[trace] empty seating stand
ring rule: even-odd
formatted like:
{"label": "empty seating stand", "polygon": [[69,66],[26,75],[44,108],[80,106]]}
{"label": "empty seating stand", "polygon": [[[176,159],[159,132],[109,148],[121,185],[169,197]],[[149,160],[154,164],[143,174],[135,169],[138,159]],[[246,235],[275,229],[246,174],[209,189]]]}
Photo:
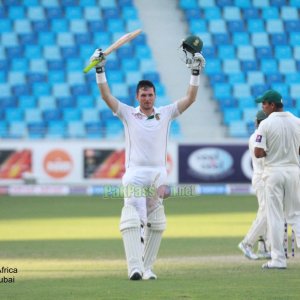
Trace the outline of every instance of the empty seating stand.
{"label": "empty seating stand", "polygon": [[300,1],[275,0],[253,1],[231,0],[216,0],[212,1],[200,0],[179,0],[178,5],[184,14],[191,34],[195,34],[201,37],[204,42],[203,53],[207,62],[205,73],[209,80],[215,100],[219,103],[220,111],[223,115],[223,123],[228,126],[229,136],[240,138],[249,137],[254,128],[254,111],[261,108],[255,104],[254,99],[268,89],[276,89],[283,95],[286,109],[292,112],[299,117],[300,87],[299,75],[300,67],[300,22],[299,15]]}
{"label": "empty seating stand", "polygon": [[[124,34],[142,26],[133,0],[110,0],[92,1],[84,0],[80,1],[66,0],[57,1],[31,0],[22,1],[14,0],[1,1],[0,12],[0,91],[1,115],[0,138],[100,138],[115,139],[123,134],[122,127],[115,117],[109,118],[102,122],[101,117],[101,111],[107,108],[100,96],[95,80],[94,70],[84,75],[82,71],[89,59],[96,47],[107,48],[111,43]],[[113,92],[116,97],[128,104],[134,103],[135,97],[131,98],[130,87],[143,78],[151,80],[158,85],[159,97],[167,99],[149,47],[147,43],[147,36],[143,33],[130,43],[113,52],[107,59],[107,76]],[[180,132],[179,125],[175,133]]]}

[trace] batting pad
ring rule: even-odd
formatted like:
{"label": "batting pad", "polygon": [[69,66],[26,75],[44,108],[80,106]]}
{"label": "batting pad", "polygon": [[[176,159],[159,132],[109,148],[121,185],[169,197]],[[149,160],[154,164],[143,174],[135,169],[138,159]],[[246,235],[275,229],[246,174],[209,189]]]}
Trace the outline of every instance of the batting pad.
{"label": "batting pad", "polygon": [[133,206],[125,205],[122,210],[120,224],[120,230],[122,234],[127,263],[128,269],[128,277],[131,273],[134,269],[140,270],[143,274],[144,270],[142,255],[141,232],[140,228],[141,224],[139,216],[136,210]]}
{"label": "batting pad", "polygon": [[144,260],[144,264],[145,270],[151,269],[156,259],[159,249],[162,237],[163,232],[166,228],[166,219],[163,205],[160,205],[152,212],[148,215],[147,225],[145,229],[145,239]]}

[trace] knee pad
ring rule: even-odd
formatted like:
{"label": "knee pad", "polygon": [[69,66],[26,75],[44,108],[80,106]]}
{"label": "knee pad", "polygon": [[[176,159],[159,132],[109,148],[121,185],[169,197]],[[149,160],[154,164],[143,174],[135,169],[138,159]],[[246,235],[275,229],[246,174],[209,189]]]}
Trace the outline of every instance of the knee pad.
{"label": "knee pad", "polygon": [[150,213],[147,219],[147,227],[151,230],[160,231],[164,231],[166,228],[166,218],[163,205],[159,205],[155,210]]}
{"label": "knee pad", "polygon": [[125,229],[134,228],[140,228],[141,223],[140,220],[139,216],[135,208],[136,207],[134,207],[130,205],[127,205],[123,207],[121,215],[120,226],[120,230],[121,232],[125,230]]}

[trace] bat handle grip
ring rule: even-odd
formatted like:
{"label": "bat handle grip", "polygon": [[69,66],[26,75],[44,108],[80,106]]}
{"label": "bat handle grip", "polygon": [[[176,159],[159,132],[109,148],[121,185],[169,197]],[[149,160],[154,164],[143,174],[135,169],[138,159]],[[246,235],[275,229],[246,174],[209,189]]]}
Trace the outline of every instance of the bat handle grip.
{"label": "bat handle grip", "polygon": [[96,59],[98,60],[93,60],[89,65],[84,68],[83,72],[86,73],[88,72],[93,68],[100,62],[102,61],[99,59],[100,60]]}

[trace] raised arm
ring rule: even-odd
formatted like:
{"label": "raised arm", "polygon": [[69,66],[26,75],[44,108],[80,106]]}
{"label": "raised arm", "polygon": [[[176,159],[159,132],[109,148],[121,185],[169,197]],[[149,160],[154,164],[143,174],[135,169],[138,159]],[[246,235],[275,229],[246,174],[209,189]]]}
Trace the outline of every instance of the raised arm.
{"label": "raised arm", "polygon": [[105,57],[101,49],[96,49],[93,55],[91,56],[90,61],[96,60],[96,59],[101,61],[95,66],[96,72],[96,81],[101,94],[102,98],[106,103],[107,105],[114,113],[117,112],[118,106],[118,100],[112,95],[106,79],[105,70],[104,66],[106,62]]}
{"label": "raised arm", "polygon": [[178,109],[180,113],[184,112],[193,102],[195,102],[200,82],[200,74],[201,70],[205,67],[205,60],[201,53],[195,53],[190,64],[187,64],[188,68],[191,68],[192,73],[191,75],[190,82],[186,95],[182,98],[178,100]]}

